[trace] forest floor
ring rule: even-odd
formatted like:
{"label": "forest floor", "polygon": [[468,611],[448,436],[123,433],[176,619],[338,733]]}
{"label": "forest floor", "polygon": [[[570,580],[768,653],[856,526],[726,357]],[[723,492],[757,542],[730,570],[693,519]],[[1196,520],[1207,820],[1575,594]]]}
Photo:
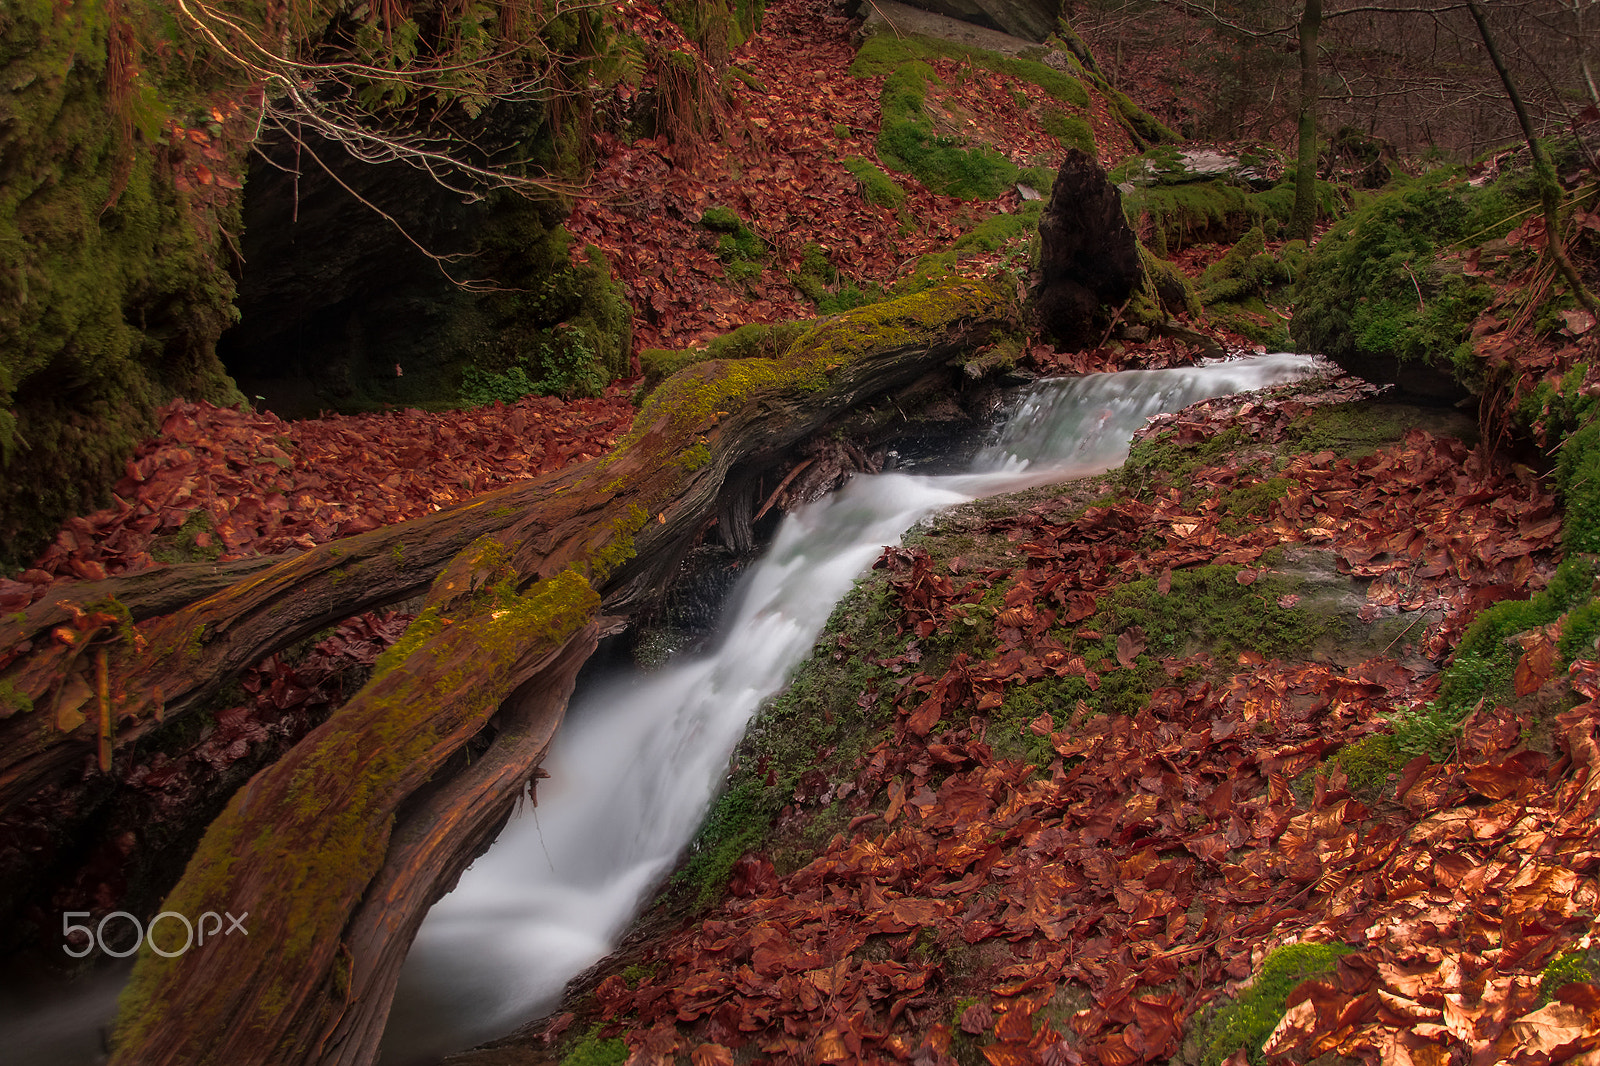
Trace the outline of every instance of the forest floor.
{"label": "forest floor", "polygon": [[[1600,1005],[1584,968],[1598,892],[1600,662],[1581,656],[1563,671],[1548,632],[1518,651],[1514,687],[1470,712],[1459,740],[1426,754],[1401,751],[1393,722],[1439,699],[1440,671],[1473,616],[1507,588],[1549,581],[1561,519],[1536,479],[1447,435],[1437,413],[1372,403],[1369,388],[1345,378],[1204,403],[1153,423],[1124,467],[1101,477],[958,508],[884,557],[838,613],[790,690],[761,715],[730,780],[724,823],[782,786],[771,832],[702,839],[706,852],[737,840],[703,911],[704,884],[670,887],[633,937],[569,996],[570,1011],[508,1044],[451,1061],[495,1066],[609,1051],[632,1062],[907,1061],[922,1064],[1245,1062],[1287,1014],[1270,1047],[1294,1061],[1561,1062],[1600,1048]],[[1272,950],[1278,971],[1245,992]]]}
{"label": "forest floor", "polygon": [[[773,834],[734,853],[708,910],[669,893],[637,937],[540,1031],[465,1060],[486,1065],[594,1054],[593,1062],[902,1061],[930,1064],[1245,1062],[1236,1025],[1284,1054],[1391,1063],[1600,1061],[1600,1018],[1590,934],[1600,894],[1600,664],[1549,627],[1510,651],[1510,688],[1472,707],[1455,743],[1405,750],[1393,724],[1439,700],[1440,672],[1483,605],[1547,586],[1559,561],[1560,512],[1535,472],[1372,404],[1364,388],[1344,378],[1263,398],[1211,401],[1154,425],[1126,467],[1100,478],[963,509],[880,561],[805,668],[843,695],[852,725],[786,783]],[[733,56],[748,77],[717,138],[690,153],[658,139],[599,138],[593,197],[581,201],[568,228],[609,253],[637,311],[636,347],[685,347],[741,324],[815,314],[793,281],[814,244],[840,273],[830,286],[888,289],[987,220],[1022,208],[1016,191],[981,205],[907,185],[903,208],[869,203],[842,158],[872,155],[883,76],[851,76],[851,24],[824,0],[773,0],[763,32]],[[175,561],[285,552],[420,515],[607,450],[632,421],[628,382],[591,401],[540,399],[446,414],[407,412],[284,422],[269,414],[174,403],[116,488],[116,506],[69,522],[34,567],[0,587],[7,612],[60,592],[61,585]],[[933,62],[964,106],[1026,164],[1060,149],[1040,136],[1038,87],[1003,75],[963,78],[953,59]],[[246,677],[245,692],[262,705],[306,700],[333,653],[367,666],[401,628],[392,617],[341,630],[297,669],[275,658]],[[1182,358],[1171,340],[1059,354],[1035,337],[1026,348],[1041,370],[1085,372]],[[757,271],[735,278],[703,216],[712,206],[733,209],[768,249]],[[195,756],[217,766],[259,738],[238,713],[222,711]],[[1297,956],[1273,1003],[1244,990],[1273,947],[1324,944]],[[1097,95],[1086,114],[1106,165],[1134,150]],[[1028,235],[956,257],[953,269],[981,277],[1016,259]],[[735,783],[770,788],[773,763],[748,750]],[[1202,246],[1178,258],[1192,276],[1226,249]]]}

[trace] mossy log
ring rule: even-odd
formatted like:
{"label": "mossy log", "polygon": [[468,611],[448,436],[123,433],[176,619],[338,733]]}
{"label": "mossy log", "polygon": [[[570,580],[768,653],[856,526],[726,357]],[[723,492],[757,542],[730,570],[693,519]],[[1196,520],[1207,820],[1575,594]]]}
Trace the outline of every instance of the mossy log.
{"label": "mossy log", "polygon": [[[208,830],[163,909],[196,916],[208,910],[249,914],[248,936],[220,937],[171,959],[144,948],[120,1007],[114,1064],[366,1063],[374,1059],[401,961],[426,910],[490,838],[535,770],[562,715],[578,668],[596,644],[602,610],[625,611],[670,574],[680,556],[735,499],[748,499],[753,476],[837,416],[984,342],[996,328],[1017,325],[1014,302],[978,283],[958,281],[921,294],[820,320],[780,358],[701,363],[668,380],[647,402],[632,430],[611,454],[415,523],[396,525],[380,543],[370,533],[276,564],[179,612],[131,627],[115,645],[119,713],[129,718],[117,742],[148,727],[165,693],[169,714],[195,705],[194,692],[283,642],[273,623],[299,630],[389,598],[431,576],[425,608],[361,690],[286,756],[251,779]],[[52,720],[51,696],[68,693],[76,660],[49,647],[18,660],[7,674],[32,686],[36,709],[10,718]],[[0,769],[13,788],[44,762],[82,761],[96,732],[86,724]],[[36,659],[67,673],[52,686],[40,684]],[[424,556],[461,543],[442,565],[423,565]],[[490,745],[468,762],[462,754],[472,740]]]}

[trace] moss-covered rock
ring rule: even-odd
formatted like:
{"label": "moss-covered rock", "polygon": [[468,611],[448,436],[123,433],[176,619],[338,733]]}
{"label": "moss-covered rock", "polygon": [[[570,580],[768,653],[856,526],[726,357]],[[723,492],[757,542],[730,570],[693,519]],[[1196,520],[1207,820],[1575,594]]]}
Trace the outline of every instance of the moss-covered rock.
{"label": "moss-covered rock", "polygon": [[[58,5],[39,0],[23,0],[0,9],[0,75],[9,90],[0,98],[0,495],[0,567],[21,564],[41,546],[65,515],[98,506],[138,440],[154,428],[154,409],[177,394],[226,404],[239,400],[215,355],[215,341],[232,317],[233,285],[220,250],[222,232],[238,229],[237,200],[228,188],[240,149],[235,124],[214,121],[200,76],[176,80],[160,64],[175,48],[163,10],[144,3]],[[189,128],[215,152],[203,187],[190,186]]]}
{"label": "moss-covered rock", "polygon": [[1291,333],[1300,350],[1320,352],[1355,373],[1377,383],[1396,383],[1406,391],[1447,400],[1459,399],[1482,386],[1482,372],[1469,339],[1472,322],[1490,301],[1491,287],[1464,272],[1451,246],[1501,236],[1511,227],[1517,201],[1506,188],[1473,189],[1459,172],[1446,170],[1395,185],[1334,226],[1313,250],[1297,288],[1297,306]]}

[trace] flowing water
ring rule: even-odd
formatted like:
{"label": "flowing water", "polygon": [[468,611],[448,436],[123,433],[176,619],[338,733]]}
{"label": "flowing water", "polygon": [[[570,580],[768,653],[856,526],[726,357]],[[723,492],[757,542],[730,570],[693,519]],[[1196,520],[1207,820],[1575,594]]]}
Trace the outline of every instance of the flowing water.
{"label": "flowing water", "polygon": [[[1099,375],[1041,383],[1024,398],[994,444],[978,452],[970,473],[943,477],[892,473],[854,479],[841,491],[786,517],[769,552],[746,573],[727,610],[720,643],[713,652],[681,659],[656,672],[613,678],[579,692],[546,762],[538,808],[524,808],[427,918],[407,960],[385,1040],[384,1066],[423,1062],[501,1034],[555,1006],[566,981],[605,955],[692,838],[751,715],[808,652],[838,600],[885,546],[934,510],[971,499],[1105,470],[1123,462],[1132,435],[1150,416],[1208,398],[1287,382],[1316,372],[1309,356],[1267,355],[1195,368]],[[63,987],[19,979],[0,986],[0,1043],[6,1062],[24,1066],[86,1066],[101,1061],[101,1031],[111,1016],[125,967]]]}
{"label": "flowing water", "polygon": [[885,546],[934,510],[979,497],[1103,471],[1124,461],[1132,435],[1150,416],[1205,399],[1291,381],[1316,371],[1312,358],[1278,354],[1182,369],[1105,374],[1041,383],[1024,399],[994,444],[978,452],[971,473],[943,477],[890,473],[853,479],[840,492],[788,515],[767,555],[751,567],[730,604],[716,650],[646,673],[611,679],[579,693],[544,765],[551,777],[540,784],[538,807],[522,811],[425,920],[405,966],[385,1042],[384,1066],[417,1062],[500,1034],[554,1007],[567,980],[606,954],[694,834],[725,772],[730,755],[760,702],[777,691],[812,646],[836,604]]}

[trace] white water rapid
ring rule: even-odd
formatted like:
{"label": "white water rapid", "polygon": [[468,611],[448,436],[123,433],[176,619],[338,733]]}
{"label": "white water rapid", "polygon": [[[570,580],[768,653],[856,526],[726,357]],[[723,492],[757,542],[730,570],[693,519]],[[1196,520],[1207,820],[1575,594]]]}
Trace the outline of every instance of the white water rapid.
{"label": "white water rapid", "polygon": [[1103,471],[1124,461],[1132,435],[1150,416],[1205,399],[1292,381],[1316,371],[1312,357],[1276,354],[1181,369],[1104,374],[1042,383],[1027,396],[995,445],[978,454],[973,473],[951,476],[880,475],[856,478],[838,493],[787,516],[769,552],[751,568],[732,601],[717,650],[579,692],[546,762],[537,808],[524,809],[427,917],[406,962],[385,1040],[384,1066],[423,1062],[503,1033],[555,1006],[566,981],[605,955],[693,836],[725,772],[730,755],[760,702],[779,690],[815,641],[835,605],[883,548],[936,509],[979,497]]}

